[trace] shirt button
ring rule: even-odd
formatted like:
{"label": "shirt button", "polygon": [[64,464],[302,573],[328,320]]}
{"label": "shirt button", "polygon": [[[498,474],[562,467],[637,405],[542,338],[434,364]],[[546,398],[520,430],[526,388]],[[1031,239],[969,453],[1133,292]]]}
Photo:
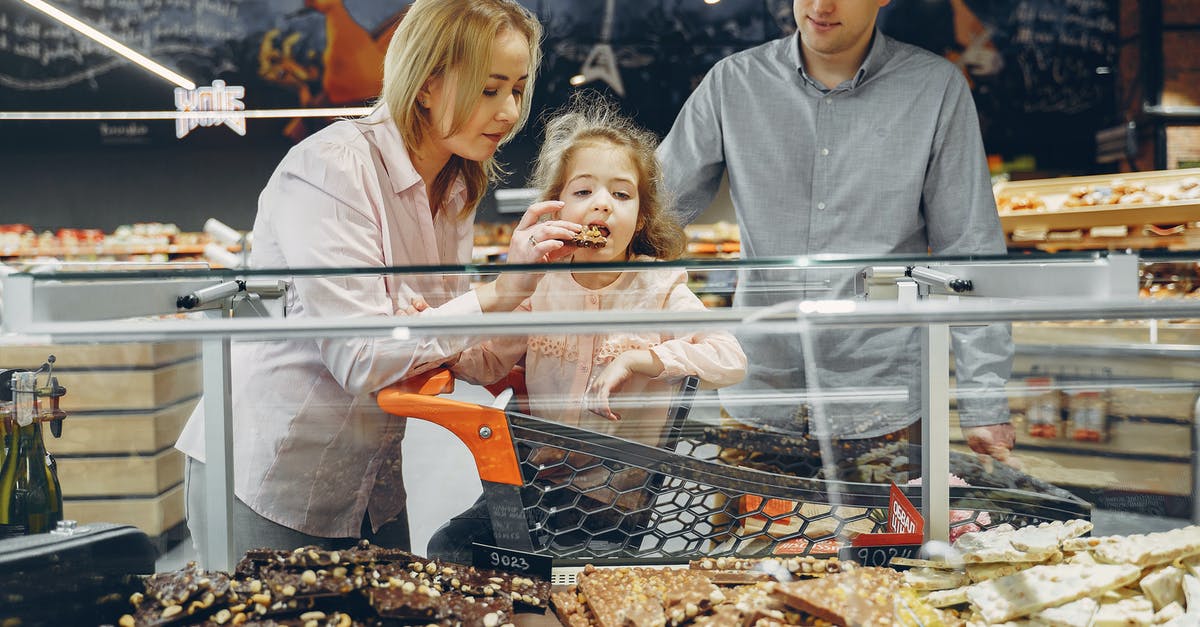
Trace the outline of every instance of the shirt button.
{"label": "shirt button", "polygon": [[826,204],[824,202],[820,202],[816,205],[819,210],[823,210],[826,208]]}
{"label": "shirt button", "polygon": [[829,153],[830,152],[828,148],[822,148],[821,151],[821,155],[823,156],[827,156]]}
{"label": "shirt button", "polygon": [[825,98],[824,101],[825,104],[832,104],[832,99],[830,98]]}
{"label": "shirt button", "polygon": [[599,301],[596,295],[590,295],[589,297],[589,301],[591,304],[595,304]]}

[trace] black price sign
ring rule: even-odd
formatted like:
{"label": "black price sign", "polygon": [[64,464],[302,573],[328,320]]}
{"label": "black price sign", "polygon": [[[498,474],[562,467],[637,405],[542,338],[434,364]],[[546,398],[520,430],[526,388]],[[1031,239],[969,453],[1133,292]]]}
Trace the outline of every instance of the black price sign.
{"label": "black price sign", "polygon": [[473,543],[473,565],[478,568],[501,570],[539,577],[548,581],[551,577],[553,563],[551,558],[547,556],[477,543]]}
{"label": "black price sign", "polygon": [[840,548],[839,553],[839,559],[843,561],[853,561],[863,566],[871,566],[884,567],[889,566],[892,559],[897,557],[914,558],[918,556],[922,545],[918,544],[902,545],[855,546]]}

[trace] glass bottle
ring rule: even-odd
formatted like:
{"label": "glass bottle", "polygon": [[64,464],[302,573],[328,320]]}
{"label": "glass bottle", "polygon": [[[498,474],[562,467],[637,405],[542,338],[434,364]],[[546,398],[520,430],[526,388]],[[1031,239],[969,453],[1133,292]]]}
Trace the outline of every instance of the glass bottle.
{"label": "glass bottle", "polygon": [[13,423],[9,431],[9,451],[0,474],[0,537],[6,537],[46,532],[53,528],[62,517],[62,500],[52,459],[45,450],[42,425],[37,407],[35,372],[20,372],[13,376]]}

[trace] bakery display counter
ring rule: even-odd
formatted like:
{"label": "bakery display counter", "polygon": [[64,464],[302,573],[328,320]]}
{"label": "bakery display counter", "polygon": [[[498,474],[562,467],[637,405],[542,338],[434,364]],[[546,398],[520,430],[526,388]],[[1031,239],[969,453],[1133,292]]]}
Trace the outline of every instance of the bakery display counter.
{"label": "bakery display counter", "polygon": [[[816,381],[836,384],[817,390],[784,386],[749,400],[785,404],[798,428],[774,431],[732,421],[737,396],[692,390],[682,374],[662,391],[645,388],[616,406],[618,413],[662,408],[655,422],[591,418],[570,384],[542,391],[549,403],[535,406],[506,377],[512,399],[462,405],[441,388],[415,391],[388,381],[362,394],[363,430],[406,416],[408,434],[437,425],[468,457],[450,458],[451,445],[433,446],[436,470],[404,471],[407,485],[470,505],[482,493],[495,544],[512,553],[551,559],[551,577],[474,570],[462,562],[349,545],[339,552],[295,547],[239,554],[215,542],[201,557],[204,567],[153,576],[112,621],[118,624],[244,624],[254,620],[309,624],[555,624],[752,624],[764,619],[785,624],[906,624],[896,610],[924,617],[920,624],[1000,624],[1012,620],[1049,620],[1066,605],[1088,599],[1089,611],[1168,617],[1187,610],[1188,561],[1200,554],[1195,528],[1152,537],[1082,541],[1100,511],[1151,514],[1163,525],[1191,517],[1193,412],[1183,419],[1180,398],[1200,380],[1190,320],[1200,319],[1200,301],[1137,298],[1137,258],[1081,255],[1057,258],[836,260],[707,261],[686,266],[707,271],[778,270],[785,279],[804,280],[823,270],[896,269],[900,301],[873,299],[679,311],[602,309],[494,314],[336,318],[243,317],[245,301],[268,294],[249,289],[278,275],[365,275],[428,288],[437,299],[448,280],[487,280],[506,268],[222,270],[71,274],[41,270],[5,276],[4,345],[79,346],[83,352],[58,355],[64,371],[71,361],[150,382],[66,381],[79,423],[93,418],[97,428],[85,437],[121,458],[122,467],[100,468],[108,454],[78,454],[84,442],[64,439],[57,450],[64,492],[82,502],[101,499],[114,481],[131,495],[170,493],[166,428],[202,393],[211,485],[230,485],[244,461],[232,451],[254,441],[223,402],[251,390],[257,418],[277,409],[254,377],[239,378],[229,351],[248,344],[323,341],[398,349],[526,335],[524,348],[568,355],[571,340],[619,350],[671,337],[759,333],[768,347],[823,342],[802,364]],[[984,462],[963,447],[951,407],[950,331],[1014,321],[1018,371],[1007,388],[996,387],[1016,413],[1018,467]],[[822,435],[812,428],[837,401],[872,419],[879,400],[927,407],[927,446],[919,451],[888,431],[869,446]],[[841,334],[888,328],[917,328],[896,346],[913,368],[901,385],[840,374],[831,359],[859,353]],[[960,561],[920,565],[907,571],[877,570],[866,544],[919,517],[929,522],[889,557],[915,554],[924,539],[952,542]],[[989,295],[948,299],[906,285],[920,277],[926,290],[949,290],[969,278],[973,290],[1027,290],[1035,270],[1053,294],[1037,300]],[[232,493],[209,491],[199,524],[221,536]],[[1178,587],[1151,585],[1138,583],[1167,565],[1179,569]],[[117,349],[134,344],[120,364],[91,360],[88,350]],[[140,317],[175,313],[191,301],[212,309],[212,317]],[[899,494],[917,505],[906,518],[892,517]],[[1178,496],[1178,501],[1144,505],[1133,496]],[[1115,341],[1096,321],[1121,319]],[[628,272],[661,272],[667,265],[629,264]],[[471,476],[470,493],[453,479],[460,469]],[[113,400],[149,399],[125,412]],[[1106,575],[1080,587],[1084,570]],[[570,566],[575,579],[559,582],[552,578]],[[122,432],[137,423],[152,426],[149,433]],[[1095,440],[1085,428],[1102,416]],[[765,355],[743,349],[750,364]],[[857,554],[863,568],[842,566]],[[894,602],[876,605],[872,591]],[[546,272],[596,270],[566,266]],[[1031,601],[1016,589],[1037,589]],[[1093,325],[1104,342],[1089,341]],[[1042,411],[1052,392],[1058,405]],[[882,343],[888,336],[855,335]],[[828,601],[847,590],[846,602]]]}

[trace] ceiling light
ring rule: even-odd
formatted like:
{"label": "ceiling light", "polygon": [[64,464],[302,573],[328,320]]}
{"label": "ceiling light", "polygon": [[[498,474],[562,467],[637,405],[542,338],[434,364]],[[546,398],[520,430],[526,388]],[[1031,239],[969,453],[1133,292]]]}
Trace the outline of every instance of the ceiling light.
{"label": "ceiling light", "polygon": [[117,53],[147,70],[165,79],[178,86],[188,90],[196,89],[195,83],[133,50],[58,8],[42,0],[21,0],[27,4]]}

